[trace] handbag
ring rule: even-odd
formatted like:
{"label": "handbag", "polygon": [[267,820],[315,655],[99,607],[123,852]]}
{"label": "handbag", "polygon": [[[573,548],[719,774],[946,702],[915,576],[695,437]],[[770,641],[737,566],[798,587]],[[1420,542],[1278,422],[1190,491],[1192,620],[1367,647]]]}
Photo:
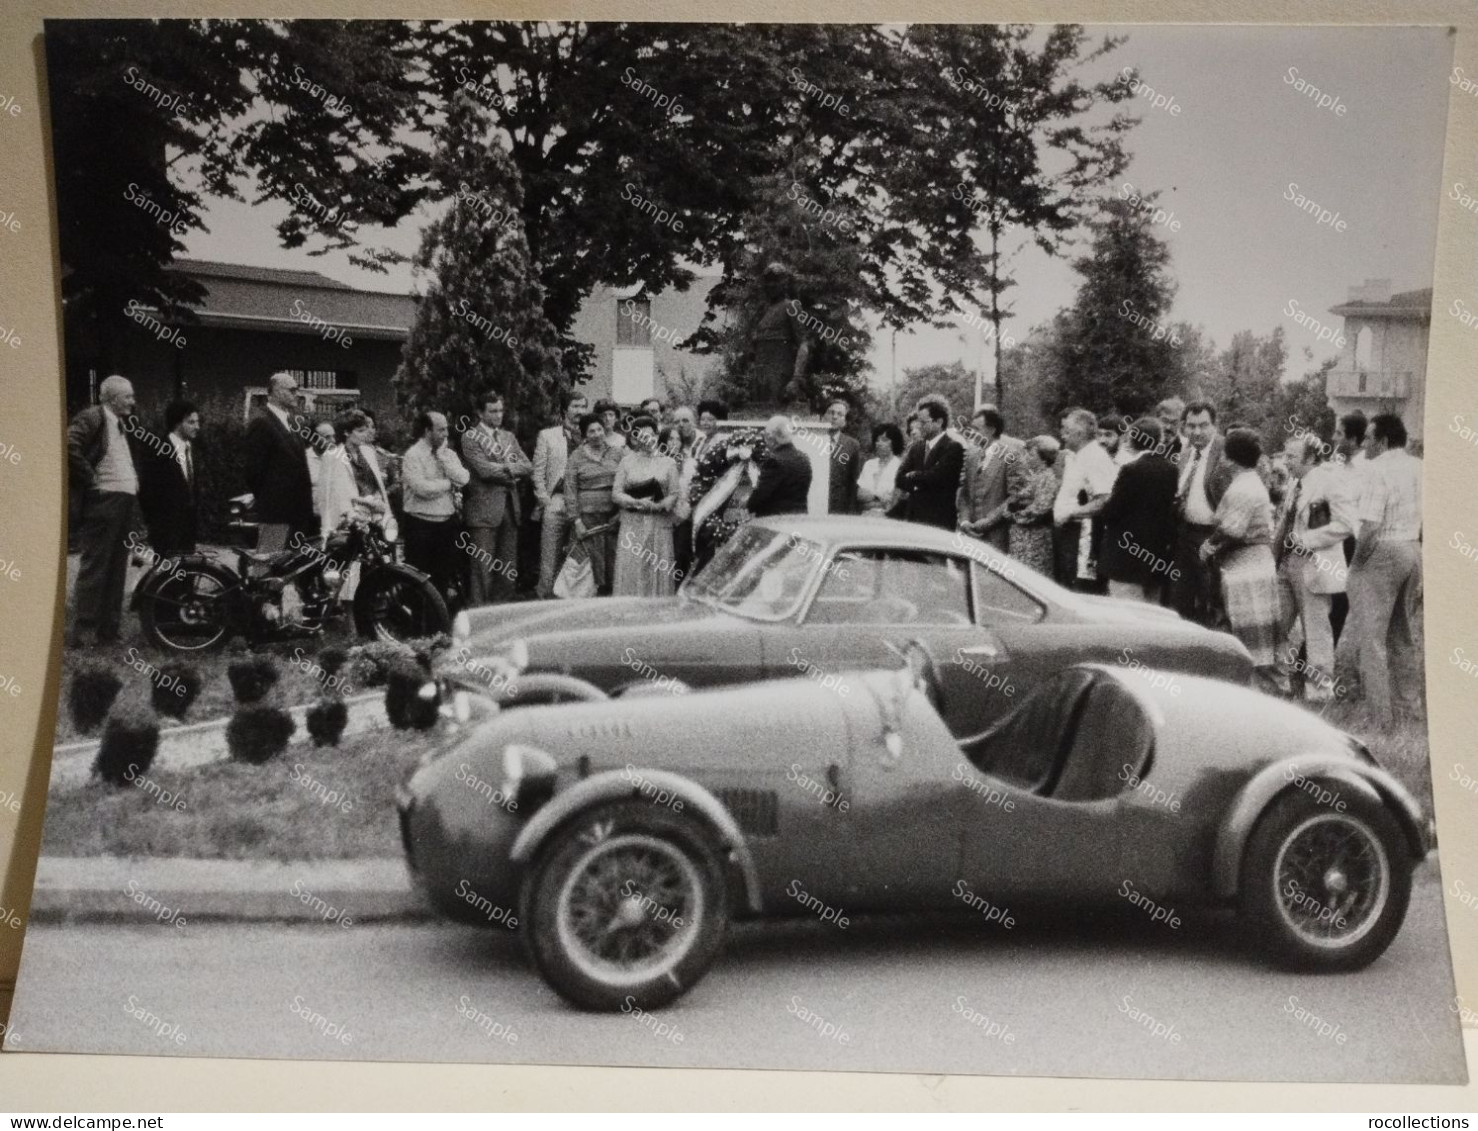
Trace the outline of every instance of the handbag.
{"label": "handbag", "polygon": [[596,585],[588,551],[582,543],[577,542],[571,549],[552,586],[553,597],[565,599],[592,597],[596,595]]}

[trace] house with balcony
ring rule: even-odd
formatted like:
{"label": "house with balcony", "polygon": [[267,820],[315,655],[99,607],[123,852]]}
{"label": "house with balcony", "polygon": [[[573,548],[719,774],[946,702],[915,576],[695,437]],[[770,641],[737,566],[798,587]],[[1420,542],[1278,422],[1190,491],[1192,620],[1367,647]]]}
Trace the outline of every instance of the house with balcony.
{"label": "house with balcony", "polygon": [[1348,301],[1331,309],[1331,313],[1343,317],[1343,348],[1337,364],[1328,374],[1326,389],[1329,406],[1339,415],[1360,409],[1368,416],[1391,411],[1401,416],[1412,441],[1422,440],[1426,367],[1433,291],[1429,288],[1392,294],[1389,279],[1372,279],[1357,287],[1351,287]]}

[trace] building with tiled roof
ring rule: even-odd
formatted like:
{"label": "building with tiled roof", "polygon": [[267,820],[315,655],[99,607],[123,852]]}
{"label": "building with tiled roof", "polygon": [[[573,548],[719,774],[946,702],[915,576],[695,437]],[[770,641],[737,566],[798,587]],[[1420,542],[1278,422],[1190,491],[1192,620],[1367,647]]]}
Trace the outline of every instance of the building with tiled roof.
{"label": "building with tiled roof", "polygon": [[1344,319],[1342,352],[1337,364],[1328,375],[1326,390],[1330,407],[1339,415],[1360,409],[1368,416],[1391,411],[1400,414],[1411,439],[1419,442],[1423,434],[1426,364],[1433,291],[1427,288],[1392,294],[1389,279],[1370,279],[1360,286],[1351,288],[1348,300],[1330,310]]}

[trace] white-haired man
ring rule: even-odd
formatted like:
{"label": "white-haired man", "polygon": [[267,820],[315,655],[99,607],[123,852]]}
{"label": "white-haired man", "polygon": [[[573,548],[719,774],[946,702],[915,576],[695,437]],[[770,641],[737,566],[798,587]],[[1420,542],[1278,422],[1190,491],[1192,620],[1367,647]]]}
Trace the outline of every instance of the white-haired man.
{"label": "white-haired man", "polygon": [[750,513],[759,516],[807,512],[812,470],[809,458],[795,447],[793,424],[788,416],[778,415],[770,417],[765,429],[769,453],[761,466],[759,479],[746,504]]}
{"label": "white-haired man", "polygon": [[[269,378],[266,408],[251,419],[247,427],[244,446],[244,478],[254,498],[254,507],[260,523],[285,527],[285,531],[276,532],[286,541],[296,531],[307,537],[319,533],[314,517],[312,473],[305,438],[312,433],[300,412],[300,398],[297,381],[290,372],[277,372]],[[276,537],[263,530],[270,543]]]}
{"label": "white-haired man", "polygon": [[69,513],[82,556],[73,595],[72,621],[66,638],[73,647],[84,643],[83,633],[92,633],[99,644],[116,643],[120,635],[130,533],[141,528],[142,518],[138,503],[139,477],[124,422],[133,416],[136,398],[130,381],[117,374],[103,380],[99,392],[100,404],[80,410],[68,427]]}

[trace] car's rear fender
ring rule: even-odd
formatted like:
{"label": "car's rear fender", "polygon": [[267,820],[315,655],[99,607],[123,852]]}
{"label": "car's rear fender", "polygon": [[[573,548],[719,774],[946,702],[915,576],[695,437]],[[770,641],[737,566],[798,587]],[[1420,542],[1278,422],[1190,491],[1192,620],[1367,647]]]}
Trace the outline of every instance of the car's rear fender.
{"label": "car's rear fender", "polygon": [[[750,912],[757,913],[761,910],[758,870],[738,824],[721,802],[704,787],[681,775],[668,771],[628,767],[595,774],[557,795],[535,813],[518,835],[511,850],[510,859],[516,866],[526,866],[556,829],[581,812],[606,802],[646,796],[655,803],[671,805],[673,800],[681,802],[683,811],[693,810],[711,829],[718,839],[720,847],[736,865],[744,886],[744,901]],[[669,798],[658,802],[650,796],[654,791],[665,791]],[[643,785],[653,787],[644,793]]]}
{"label": "car's rear fender", "polygon": [[1420,807],[1405,788],[1384,770],[1355,764],[1349,760],[1325,755],[1306,755],[1276,761],[1262,769],[1245,784],[1232,803],[1218,833],[1213,858],[1211,884],[1213,894],[1224,899],[1237,895],[1244,847],[1259,817],[1273,800],[1286,791],[1304,788],[1307,782],[1335,789],[1343,788],[1373,804],[1383,805],[1396,817],[1406,835],[1415,862],[1423,859],[1429,847]]}

